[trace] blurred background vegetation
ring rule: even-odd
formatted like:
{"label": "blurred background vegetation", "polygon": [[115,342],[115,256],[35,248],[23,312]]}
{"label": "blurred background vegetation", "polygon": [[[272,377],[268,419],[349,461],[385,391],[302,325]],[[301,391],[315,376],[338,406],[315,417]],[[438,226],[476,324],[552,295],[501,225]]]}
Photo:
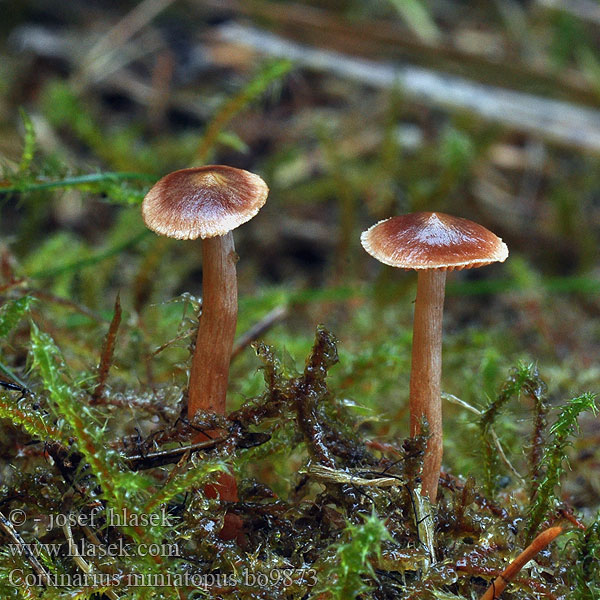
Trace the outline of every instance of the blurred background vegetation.
{"label": "blurred background vegetation", "polygon": [[[57,341],[74,373],[93,378],[118,293],[124,313],[109,383],[110,398],[127,412],[121,433],[148,432],[163,415],[146,415],[139,392],[131,402],[128,389],[159,392],[176,403],[185,384],[194,313],[202,289],[200,242],[159,238],[145,229],[138,207],[147,188],[164,173],[185,167],[219,162],[260,173],[271,189],[267,204],[253,221],[236,230],[240,295],[239,336],[275,310],[277,317],[261,337],[276,347],[289,371],[299,369],[313,341],[315,325],[322,323],[339,338],[341,361],[331,372],[331,388],[363,423],[364,435],[381,439],[406,437],[412,307],[417,277],[378,264],[359,247],[360,232],[381,218],[417,210],[439,210],[478,221],[502,237],[511,249],[507,263],[450,275],[445,316],[444,391],[481,410],[497,393],[513,364],[536,363],[555,403],[598,386],[600,338],[600,106],[600,5],[591,0],[323,0],[301,3],[254,0],[173,0],[57,2],[28,0],[3,10],[0,52],[0,217],[1,291],[4,302],[24,294],[38,298],[30,308],[35,321]],[[599,421],[588,417],[573,453],[566,498],[592,514],[600,495]],[[446,401],[446,467],[456,472],[481,474],[475,415],[463,406]],[[232,363],[230,408],[263,391],[259,363],[250,346],[243,346]],[[1,367],[5,375],[27,383],[28,329],[25,322],[2,342]],[[497,430],[519,470],[530,405],[514,401]],[[267,471],[261,475],[276,489],[287,484]]]}

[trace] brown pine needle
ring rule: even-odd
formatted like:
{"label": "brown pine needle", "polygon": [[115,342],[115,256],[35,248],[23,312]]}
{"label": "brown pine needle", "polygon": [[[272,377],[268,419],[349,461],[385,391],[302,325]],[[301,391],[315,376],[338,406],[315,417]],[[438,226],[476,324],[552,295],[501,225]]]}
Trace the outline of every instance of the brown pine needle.
{"label": "brown pine needle", "polygon": [[98,382],[93,392],[90,404],[96,404],[101,401],[109,371],[113,361],[115,345],[117,334],[121,321],[122,311],[120,303],[120,295],[117,293],[114,309],[114,313],[104,345],[102,352],[98,369]]}
{"label": "brown pine needle", "polygon": [[559,535],[563,532],[563,528],[559,526],[555,526],[548,529],[539,534],[527,548],[513,560],[505,570],[498,576],[480,599],[481,600],[497,600],[510,582],[514,579],[522,568],[536,555],[545,548]]}

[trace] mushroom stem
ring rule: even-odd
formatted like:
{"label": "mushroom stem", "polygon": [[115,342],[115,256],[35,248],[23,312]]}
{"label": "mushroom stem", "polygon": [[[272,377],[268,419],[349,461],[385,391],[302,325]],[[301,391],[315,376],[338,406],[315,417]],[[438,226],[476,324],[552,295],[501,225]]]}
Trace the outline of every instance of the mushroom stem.
{"label": "mushroom stem", "polygon": [[[190,375],[188,398],[188,416],[190,421],[199,410],[224,415],[226,411],[226,399],[230,361],[237,322],[237,291],[236,264],[237,260],[232,231],[222,236],[203,239],[202,244],[203,261],[202,302],[202,310]],[[228,473],[221,471],[216,482],[205,487],[205,496],[232,502],[238,501],[237,484],[235,477]],[[241,520],[237,515],[226,513],[224,520],[224,525],[219,535],[223,539],[235,539],[243,528]],[[194,443],[200,442],[220,434],[219,429],[197,434]]]}
{"label": "mushroom stem", "polygon": [[442,324],[446,271],[436,269],[418,271],[417,291],[414,314],[412,357],[410,384],[410,427],[412,436],[419,435],[423,416],[427,419],[430,434],[424,459],[422,475],[422,495],[428,496],[431,502],[435,504],[443,451],[441,390],[442,352]]}
{"label": "mushroom stem", "polygon": [[232,233],[228,233],[222,236],[204,239],[202,243],[203,263],[203,288],[202,311],[199,325],[195,351],[192,362],[189,384],[188,415],[190,419],[200,410],[224,415],[226,411],[226,398],[230,360],[237,321],[237,297],[236,264],[237,260]]}

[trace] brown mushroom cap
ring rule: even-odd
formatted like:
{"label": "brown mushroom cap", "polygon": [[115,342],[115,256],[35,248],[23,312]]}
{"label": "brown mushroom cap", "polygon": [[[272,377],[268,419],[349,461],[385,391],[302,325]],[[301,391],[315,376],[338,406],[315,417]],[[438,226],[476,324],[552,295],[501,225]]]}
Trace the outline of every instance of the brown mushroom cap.
{"label": "brown mushroom cap", "polygon": [[500,238],[482,226],[469,220],[440,213],[428,212],[419,212],[393,217],[377,223],[361,234],[361,242],[366,251],[382,263],[395,267],[406,269],[437,269],[450,270],[479,267],[494,262],[502,262],[508,257],[508,248]]}
{"label": "brown mushroom cap", "polygon": [[142,206],[143,219],[149,229],[165,236],[180,239],[210,238],[224,235],[254,217],[264,204],[268,194],[268,187],[259,176],[244,170],[222,165],[212,165],[201,167],[178,170],[163,177],[151,188],[145,197]]}

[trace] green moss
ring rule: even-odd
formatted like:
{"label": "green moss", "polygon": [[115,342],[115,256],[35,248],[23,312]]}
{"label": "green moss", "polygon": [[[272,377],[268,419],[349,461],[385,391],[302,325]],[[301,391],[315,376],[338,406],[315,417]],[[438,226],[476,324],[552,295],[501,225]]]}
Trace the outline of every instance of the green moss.
{"label": "green moss", "polygon": [[[581,203],[592,205],[596,159],[582,160],[582,174],[571,179],[554,172],[544,184],[551,188],[545,224],[557,238],[577,237],[572,272],[543,272],[532,258],[517,257],[497,276],[454,275],[448,286],[443,389],[460,403],[445,402],[445,453],[439,505],[431,508],[420,496],[420,471],[427,438],[406,439],[414,277],[361,263],[358,233],[364,221],[411,209],[441,209],[466,215],[490,146],[503,139],[464,114],[407,149],[400,137],[401,127],[417,117],[399,92],[374,101],[368,126],[383,128],[380,142],[363,152],[364,113],[308,120],[310,133],[258,156],[272,188],[271,215],[297,211],[299,237],[321,213],[341,217],[324,227],[322,267],[299,263],[267,216],[255,233],[240,234],[240,335],[275,307],[286,307],[289,316],[237,356],[231,367],[229,416],[198,415],[192,424],[185,420],[187,373],[198,321],[201,284],[199,243],[159,239],[143,229],[138,207],[149,184],[164,171],[232,150],[250,163],[253,147],[236,128],[236,118],[283,82],[291,67],[285,61],[263,65],[221,102],[200,132],[151,136],[139,122],[101,122],[101,108],[91,96],[75,93],[68,84],[51,80],[41,93],[42,109],[51,126],[78,149],[76,161],[39,150],[31,120],[24,114],[23,150],[12,166],[4,165],[0,194],[23,213],[1,257],[0,368],[8,383],[0,395],[0,512],[23,511],[28,518],[12,539],[3,527],[0,557],[0,596],[8,598],[99,598],[108,586],[16,587],[7,583],[14,569],[33,574],[34,566],[21,551],[24,545],[58,544],[58,555],[41,552],[40,561],[47,575],[82,575],[85,567],[66,552],[68,538],[100,547],[124,543],[133,553],[83,557],[94,572],[114,576],[117,596],[134,598],[216,596],[235,599],[384,598],[456,600],[476,597],[546,524],[583,521],[585,526],[535,559],[504,595],[512,600],[525,600],[537,595],[591,599],[598,595],[598,524],[561,506],[586,464],[572,459],[574,474],[565,473],[571,443],[583,451],[586,439],[578,429],[578,417],[596,409],[594,397],[579,390],[597,387],[600,377],[593,361],[593,330],[580,326],[572,337],[545,326],[549,313],[566,314],[598,293],[598,279],[590,269],[597,249]],[[203,577],[193,584],[140,587],[128,585],[135,574]],[[227,503],[211,497],[223,470],[237,477],[240,501]],[[169,517],[158,525],[110,524],[110,510],[140,516]],[[57,515],[97,516],[93,525],[46,528]],[[243,531],[235,542],[218,534],[232,516],[243,520]],[[280,284],[260,261],[283,251]],[[212,445],[192,445],[198,429],[227,433]],[[178,549],[151,557],[134,551],[150,544]],[[63,204],[87,214],[73,226],[61,211]],[[110,326],[116,294],[124,308],[118,329]],[[525,306],[525,317],[512,328],[507,323]],[[110,329],[111,351],[103,352],[103,341]],[[562,342],[580,345],[571,357]],[[349,131],[356,150],[346,150]],[[370,268],[374,284],[363,283]],[[500,459],[498,443],[511,466]],[[104,393],[94,395],[101,379]]]}

